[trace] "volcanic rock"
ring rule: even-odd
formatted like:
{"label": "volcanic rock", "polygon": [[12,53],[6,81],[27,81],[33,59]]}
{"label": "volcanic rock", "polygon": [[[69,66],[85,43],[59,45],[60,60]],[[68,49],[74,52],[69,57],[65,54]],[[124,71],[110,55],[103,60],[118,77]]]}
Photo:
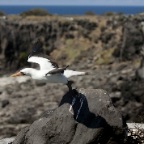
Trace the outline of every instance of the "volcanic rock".
{"label": "volcanic rock", "polygon": [[[115,109],[107,92],[101,89],[81,89],[78,91],[74,90],[69,92],[64,95],[62,99],[58,108],[54,111],[48,111],[40,118],[28,127],[27,127],[20,132],[13,143],[14,144],[54,144],[58,143],[69,144],[67,143],[76,144],[86,144],[99,143],[103,144],[114,143],[124,143],[125,136],[126,132],[125,124],[120,113]],[[69,110],[72,104],[72,111]]]}

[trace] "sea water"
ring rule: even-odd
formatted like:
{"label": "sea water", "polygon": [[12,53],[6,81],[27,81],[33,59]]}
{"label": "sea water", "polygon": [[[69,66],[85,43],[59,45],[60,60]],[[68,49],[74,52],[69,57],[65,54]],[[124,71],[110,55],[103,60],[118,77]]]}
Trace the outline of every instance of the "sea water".
{"label": "sea water", "polygon": [[51,14],[66,15],[83,15],[87,12],[91,12],[95,14],[103,14],[109,12],[122,13],[126,14],[130,14],[143,13],[144,11],[144,6],[38,6],[34,5],[22,6],[10,6],[2,5],[4,6],[0,6],[0,11],[4,12],[6,14],[19,14],[25,11],[27,11],[31,9],[37,9],[35,8],[43,9],[47,11]]}

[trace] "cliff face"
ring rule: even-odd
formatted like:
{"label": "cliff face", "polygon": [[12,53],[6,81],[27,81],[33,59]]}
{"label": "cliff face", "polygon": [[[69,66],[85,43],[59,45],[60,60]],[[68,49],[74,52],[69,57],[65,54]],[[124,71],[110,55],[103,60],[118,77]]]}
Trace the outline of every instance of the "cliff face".
{"label": "cliff face", "polygon": [[[69,64],[71,69],[85,71],[90,74],[73,78],[71,79],[75,81],[74,86],[78,88],[101,88],[108,91],[112,100],[115,105],[121,112],[127,120],[138,122],[144,122],[144,90],[143,92],[144,82],[140,81],[135,78],[135,72],[140,64],[140,51],[143,44],[143,15],[128,16],[118,15],[114,15],[112,16],[90,16],[64,17],[58,16],[36,17],[32,17],[8,16],[6,20],[0,19],[0,60],[1,76],[12,71],[28,66],[27,58],[32,48],[34,42],[39,38],[43,41],[43,52],[51,57],[58,62],[61,66]],[[19,130],[22,127],[32,122],[40,116],[47,109],[51,110],[57,107],[62,95],[67,91],[66,87],[59,85],[39,83],[34,83],[34,81],[28,80],[23,82],[8,78],[0,78],[1,82],[0,89],[0,107],[2,108],[0,114],[1,120],[0,135],[10,135],[8,136],[16,135]]]}
{"label": "cliff face", "polygon": [[127,17],[122,15],[115,15],[113,16],[97,16],[67,17],[53,16],[37,17],[31,16],[27,17],[13,16],[8,16],[8,18],[3,20],[2,18],[0,21],[0,48],[1,58],[2,62],[5,58],[5,64],[9,66],[15,66],[12,68],[18,68],[26,64],[27,57],[32,48],[33,43],[37,38],[41,38],[43,42],[43,50],[47,55],[51,55],[55,59],[60,61],[60,64],[65,64],[65,62],[71,64],[79,58],[87,57],[91,57],[93,64],[105,64],[113,62],[113,56],[126,60],[132,59],[136,54],[139,54],[140,49],[143,44],[143,33],[142,31],[143,27],[142,23],[143,19],[141,15]]}
{"label": "cliff face", "polygon": [[[121,43],[122,29],[121,25],[115,26],[112,20],[108,17],[85,17],[87,16],[81,17],[46,17],[28,17],[24,18],[20,17],[8,17],[8,19],[0,21],[0,27],[1,35],[0,39],[1,43],[1,57],[5,59],[5,63],[9,65],[12,63],[13,66],[19,67],[25,63],[27,59],[27,56],[32,48],[33,43],[37,38],[41,38],[43,41],[43,49],[46,54],[50,55],[54,58],[60,60],[60,63],[67,61],[67,63],[72,63],[78,56],[83,57],[83,53],[87,53],[95,55],[100,51],[104,49],[107,54],[107,49],[111,49],[107,57],[109,57],[114,49]],[[95,53],[92,52],[95,51]]]}

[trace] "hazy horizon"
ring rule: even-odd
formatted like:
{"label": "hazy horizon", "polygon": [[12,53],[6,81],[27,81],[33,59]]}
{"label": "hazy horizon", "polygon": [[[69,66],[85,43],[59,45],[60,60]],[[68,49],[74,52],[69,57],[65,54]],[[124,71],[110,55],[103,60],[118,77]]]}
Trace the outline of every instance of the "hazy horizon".
{"label": "hazy horizon", "polygon": [[93,7],[97,6],[101,6],[104,7],[104,6],[108,7],[109,6],[114,6],[112,7],[116,6],[120,7],[118,6],[122,7],[120,6],[125,7],[129,7],[127,6],[132,7],[136,7],[134,6],[139,7],[144,7],[144,5],[55,5],[41,4],[37,5],[39,4],[22,4],[24,5],[16,4],[1,4],[0,6],[95,6]]}
{"label": "hazy horizon", "polygon": [[64,5],[69,6],[67,5],[80,6],[144,6],[144,1],[140,0],[124,0],[126,1],[118,0],[108,0],[110,1],[104,0],[88,0],[90,1],[84,0],[75,0],[71,1],[61,0],[55,0],[51,1],[43,0],[38,1],[32,0],[27,0],[23,1],[17,0],[10,0],[12,1],[6,0],[0,0],[0,5],[44,5],[53,6],[51,5],[57,6]]}

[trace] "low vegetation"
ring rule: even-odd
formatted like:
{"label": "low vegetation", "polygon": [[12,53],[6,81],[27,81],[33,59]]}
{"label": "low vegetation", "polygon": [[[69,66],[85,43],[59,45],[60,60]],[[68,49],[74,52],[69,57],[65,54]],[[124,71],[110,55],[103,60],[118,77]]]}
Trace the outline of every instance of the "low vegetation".
{"label": "low vegetation", "polygon": [[0,16],[4,16],[5,15],[4,12],[0,11]]}
{"label": "low vegetation", "polygon": [[87,11],[86,13],[85,11],[85,15],[90,15],[91,16],[95,15],[95,13],[91,11]]}
{"label": "low vegetation", "polygon": [[112,16],[116,14],[113,12],[107,12],[103,14],[106,16]]}
{"label": "low vegetation", "polygon": [[53,50],[52,57],[55,57],[61,61],[66,61],[64,62],[68,65],[70,64],[83,53],[83,51],[87,50],[89,46],[89,42],[87,41],[83,42],[85,41],[81,40],[76,41],[76,39],[68,39],[64,41],[66,42],[65,43],[64,46],[60,49],[62,50],[56,49],[54,52]]}
{"label": "low vegetation", "polygon": [[50,14],[46,11],[47,10],[42,9],[31,9],[31,10],[23,12],[19,15],[24,16],[43,16],[52,15]]}

